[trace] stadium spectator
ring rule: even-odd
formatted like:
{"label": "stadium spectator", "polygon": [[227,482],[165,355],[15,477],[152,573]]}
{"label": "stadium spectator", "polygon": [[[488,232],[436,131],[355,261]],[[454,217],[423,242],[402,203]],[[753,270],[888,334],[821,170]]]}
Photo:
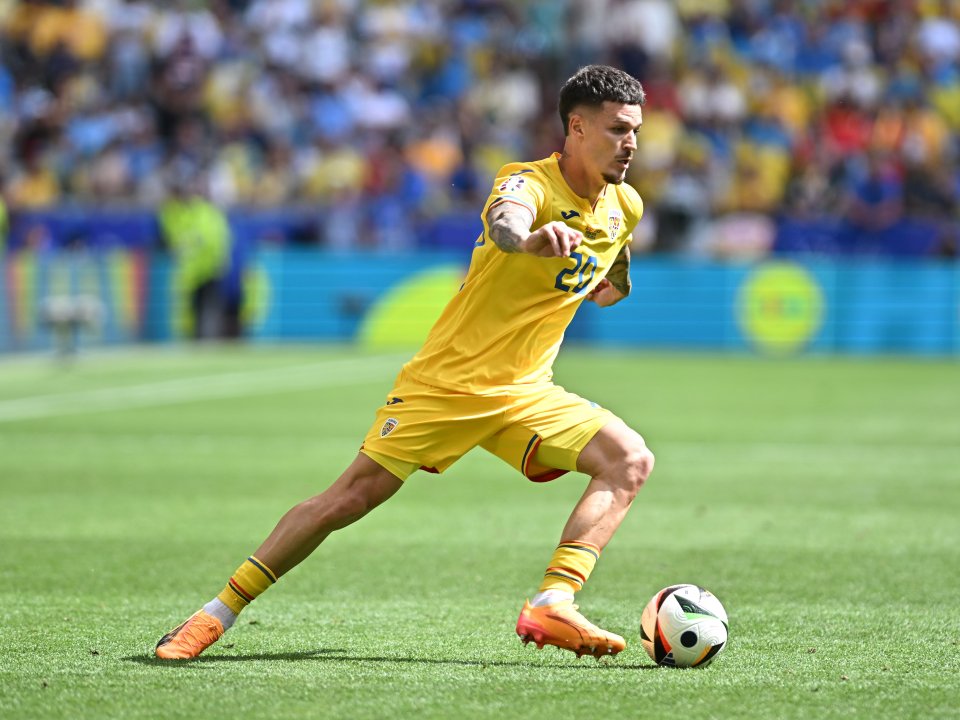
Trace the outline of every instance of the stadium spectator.
{"label": "stadium spectator", "polygon": [[658,213],[657,238],[654,250],[658,252],[674,252],[687,249],[697,245],[709,222],[712,202],[712,189],[709,184],[708,167],[708,150],[701,145],[689,142],[679,153],[668,176],[663,180],[663,189],[657,202]]}
{"label": "stadium spectator", "polygon": [[865,166],[851,181],[848,191],[846,216],[856,229],[866,231],[879,231],[889,228],[901,219],[903,211],[903,184],[889,155],[879,152],[872,152],[867,155]]}
{"label": "stadium spectator", "polygon": [[59,180],[52,166],[50,156],[37,147],[27,150],[21,168],[12,175],[8,192],[11,205],[15,209],[33,209],[53,206],[62,197]]}
{"label": "stadium spectator", "polygon": [[843,201],[844,231],[838,239],[841,251],[863,254],[882,254],[886,247],[894,245],[896,239],[891,234],[903,217],[904,205],[904,189],[902,177],[891,156],[884,151],[873,150],[856,163],[849,179]]}
{"label": "stadium spectator", "polygon": [[43,4],[37,3],[37,14],[30,20],[27,40],[31,53],[38,58],[46,58],[58,53],[82,63],[94,61],[102,56],[108,40],[107,31],[102,16],[83,7],[75,0],[61,0],[57,3]]}

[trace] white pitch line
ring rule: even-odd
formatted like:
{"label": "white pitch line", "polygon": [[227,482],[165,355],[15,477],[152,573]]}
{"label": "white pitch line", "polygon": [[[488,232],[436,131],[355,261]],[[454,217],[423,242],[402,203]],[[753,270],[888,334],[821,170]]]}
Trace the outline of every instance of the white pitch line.
{"label": "white pitch line", "polygon": [[296,366],[182,378],[138,385],[113,387],[0,401],[0,423],[34,419],[187,403],[205,400],[240,397],[352,384],[374,380],[393,369],[399,370],[403,358],[396,356],[379,356],[372,358],[352,359],[348,358]]}

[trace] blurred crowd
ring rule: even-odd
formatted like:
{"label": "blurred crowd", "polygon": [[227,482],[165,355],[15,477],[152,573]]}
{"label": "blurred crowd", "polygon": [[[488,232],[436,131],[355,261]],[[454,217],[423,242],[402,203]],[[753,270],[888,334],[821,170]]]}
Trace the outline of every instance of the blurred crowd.
{"label": "blurred crowd", "polygon": [[480,207],[495,171],[507,160],[541,158],[563,144],[555,97],[562,82],[581,65],[605,61],[641,78],[649,95],[638,155],[629,177],[652,210],[637,233],[637,243],[659,249],[747,256],[769,250],[775,218],[835,216],[866,231],[881,231],[910,216],[956,226],[959,175],[957,132],[960,128],[960,0],[177,0],[161,3],[132,0],[0,0],[0,189],[11,211],[71,203],[157,206],[186,187],[225,207],[315,206],[328,208],[327,243],[403,244],[403,228],[418,219]]}

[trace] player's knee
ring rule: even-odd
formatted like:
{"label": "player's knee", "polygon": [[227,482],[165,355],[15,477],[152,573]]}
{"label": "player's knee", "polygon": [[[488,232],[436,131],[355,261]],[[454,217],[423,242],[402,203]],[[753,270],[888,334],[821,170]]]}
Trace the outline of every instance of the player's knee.
{"label": "player's knee", "polygon": [[376,505],[360,487],[349,487],[327,492],[309,499],[303,503],[313,524],[318,531],[331,531],[343,528],[361,518]]}
{"label": "player's knee", "polygon": [[629,493],[631,497],[636,495],[646,482],[652,472],[655,461],[654,455],[642,441],[638,441],[625,449],[622,464],[625,490]]}
{"label": "player's knee", "polygon": [[304,503],[306,515],[319,532],[338,530],[358,520],[391,496],[402,486],[402,482],[391,473],[363,455],[359,455],[357,461],[348,468],[333,485],[324,492]]}
{"label": "player's knee", "polygon": [[343,527],[361,518],[374,508],[375,504],[366,493],[359,489],[352,489],[340,495],[334,506],[335,528]]}

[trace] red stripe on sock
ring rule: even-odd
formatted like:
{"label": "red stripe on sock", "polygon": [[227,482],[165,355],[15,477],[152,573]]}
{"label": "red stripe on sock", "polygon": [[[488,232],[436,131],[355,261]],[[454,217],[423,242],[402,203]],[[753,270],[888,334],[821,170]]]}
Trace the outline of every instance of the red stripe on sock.
{"label": "red stripe on sock", "polygon": [[239,593],[243,597],[249,602],[253,602],[254,596],[252,595],[236,582],[236,581],[232,576],[229,582]]}
{"label": "red stripe on sock", "polygon": [[555,571],[575,576],[575,577],[580,579],[581,584],[586,581],[586,577],[579,572],[573,569],[565,567],[559,567],[553,566],[547,568],[547,572]]}

